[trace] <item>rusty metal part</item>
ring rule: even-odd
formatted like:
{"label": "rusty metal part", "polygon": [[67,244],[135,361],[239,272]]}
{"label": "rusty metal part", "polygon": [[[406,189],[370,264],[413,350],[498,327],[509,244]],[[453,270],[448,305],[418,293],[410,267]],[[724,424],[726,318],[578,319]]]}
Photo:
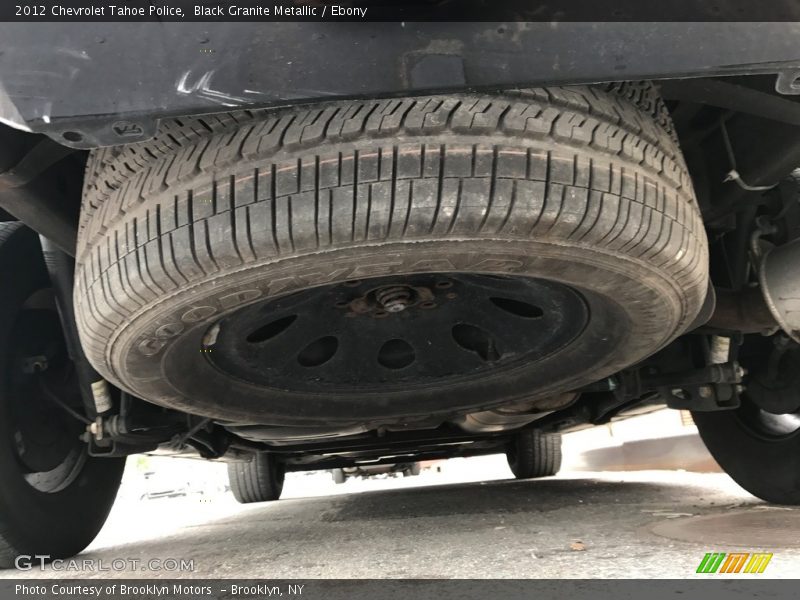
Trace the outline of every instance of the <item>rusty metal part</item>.
{"label": "rusty metal part", "polygon": [[713,315],[706,325],[714,328],[745,333],[758,333],[773,330],[779,326],[764,299],[761,289],[757,288],[749,288],[739,292],[717,290],[716,306]]}
{"label": "rusty metal part", "polygon": [[411,307],[418,306],[422,308],[431,308],[435,295],[429,287],[398,284],[386,286],[371,290],[365,294],[350,301],[341,303],[341,308],[348,308],[355,315],[367,315],[377,318],[385,318],[390,313],[397,313]]}
{"label": "rusty metal part", "polygon": [[407,286],[390,286],[380,289],[375,292],[376,301],[388,312],[393,313],[402,311],[409,307],[414,302],[414,292]]}
{"label": "rusty metal part", "polygon": [[464,431],[472,433],[490,433],[511,430],[522,427],[543,417],[558,409],[563,408],[574,402],[578,395],[572,392],[562,394],[537,400],[532,402],[528,401],[500,407],[492,410],[481,411],[460,416],[452,421]]}

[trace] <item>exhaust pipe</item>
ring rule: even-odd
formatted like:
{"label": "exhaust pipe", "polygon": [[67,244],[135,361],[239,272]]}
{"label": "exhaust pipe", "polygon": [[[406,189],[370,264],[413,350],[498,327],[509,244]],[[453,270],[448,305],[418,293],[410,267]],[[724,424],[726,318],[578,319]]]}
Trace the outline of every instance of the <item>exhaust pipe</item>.
{"label": "exhaust pipe", "polygon": [[781,328],[793,341],[800,343],[800,238],[782,246],[765,248],[766,244],[759,246],[757,255],[759,288],[749,288],[736,292],[716,290],[716,302],[712,316],[705,324],[714,328],[745,333],[758,333],[767,334]]}
{"label": "exhaust pipe", "polygon": [[730,331],[738,331],[745,334],[774,332],[779,326],[766,303],[760,288],[748,288],[738,292],[716,289],[716,302],[712,317],[702,323],[716,329]]}

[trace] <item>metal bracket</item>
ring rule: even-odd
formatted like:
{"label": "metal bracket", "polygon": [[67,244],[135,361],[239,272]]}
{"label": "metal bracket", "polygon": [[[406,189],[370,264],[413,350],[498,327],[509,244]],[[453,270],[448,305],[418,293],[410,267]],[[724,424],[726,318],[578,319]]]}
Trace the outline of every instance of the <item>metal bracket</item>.
{"label": "metal bracket", "polygon": [[708,384],[702,386],[679,388],[673,389],[664,394],[667,406],[672,409],[697,411],[702,412],[712,412],[739,408],[740,401],[737,387],[724,384]]}
{"label": "metal bracket", "polygon": [[784,95],[800,95],[800,70],[779,71],[776,81],[775,88],[778,93]]}
{"label": "metal bracket", "polygon": [[43,132],[53,140],[59,144],[70,149],[89,149],[106,146],[112,146],[145,141],[154,137],[158,127],[158,119],[135,115],[114,121],[110,121],[109,117],[101,117],[77,119],[54,119]]}

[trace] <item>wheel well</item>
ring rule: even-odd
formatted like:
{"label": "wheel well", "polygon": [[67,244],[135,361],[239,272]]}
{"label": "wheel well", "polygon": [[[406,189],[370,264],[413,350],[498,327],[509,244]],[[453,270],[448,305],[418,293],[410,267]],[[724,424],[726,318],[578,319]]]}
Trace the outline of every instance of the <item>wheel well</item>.
{"label": "wheel well", "polygon": [[[800,166],[800,96],[782,95],[775,91],[774,75],[753,75],[722,78],[708,78],[659,81],[658,85],[669,110],[695,187],[707,229],[720,235],[737,231],[737,214],[755,211],[764,200],[762,195],[748,191],[740,184],[724,180],[734,168],[746,186],[770,186],[784,179]],[[41,135],[22,132],[0,124],[0,221],[20,220],[33,229],[52,239],[68,252],[74,252],[77,234],[82,185],[88,152],[69,149]],[[734,288],[741,283],[730,266],[726,249],[712,245],[712,282],[727,288]]]}
{"label": "wheel well", "polygon": [[[782,95],[775,90],[775,75],[750,75],[746,76],[665,80],[657,82],[671,114],[707,224],[712,227],[718,226],[732,213],[746,205],[753,197],[739,186],[723,182],[732,166],[725,139],[726,132],[735,155],[736,169],[749,185],[769,185],[785,177],[800,164],[800,95]],[[0,220],[21,220],[34,229],[51,237],[66,249],[73,250],[77,231],[81,189],[88,152],[68,149],[40,134],[26,133],[0,123]]]}

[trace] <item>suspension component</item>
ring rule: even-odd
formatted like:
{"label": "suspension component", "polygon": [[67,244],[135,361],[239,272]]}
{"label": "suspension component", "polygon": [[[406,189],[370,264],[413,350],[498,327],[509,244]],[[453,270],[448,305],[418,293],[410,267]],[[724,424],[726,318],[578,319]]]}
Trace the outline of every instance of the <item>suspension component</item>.
{"label": "suspension component", "polygon": [[40,236],[40,241],[46,266],[52,285],[69,355],[75,366],[80,385],[86,415],[91,419],[111,412],[114,406],[108,384],[89,363],[84,353],[79,339],[74,315],[73,294],[73,281],[74,261],[69,255],[48,238]]}

